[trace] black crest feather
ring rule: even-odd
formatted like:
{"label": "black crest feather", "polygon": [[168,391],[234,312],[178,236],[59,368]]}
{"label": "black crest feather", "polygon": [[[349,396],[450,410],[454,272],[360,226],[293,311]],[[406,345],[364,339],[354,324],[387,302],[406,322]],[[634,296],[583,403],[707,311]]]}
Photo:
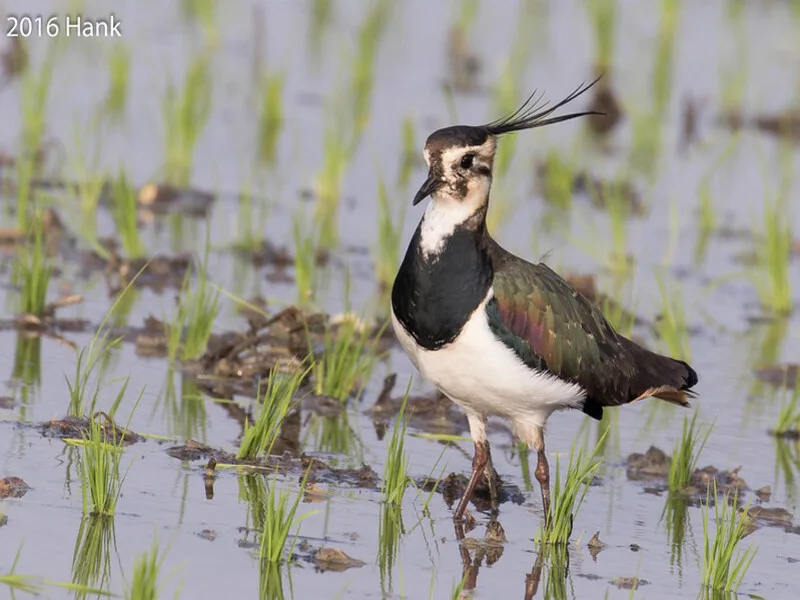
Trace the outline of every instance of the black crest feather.
{"label": "black crest feather", "polygon": [[588,111],[568,114],[555,117],[549,117],[559,108],[567,104],[587,91],[599,81],[599,77],[587,84],[583,83],[565,98],[559,102],[551,106],[543,99],[543,95],[534,91],[516,111],[507,116],[483,126],[488,133],[495,136],[561,122],[583,116],[604,114],[594,111]]}

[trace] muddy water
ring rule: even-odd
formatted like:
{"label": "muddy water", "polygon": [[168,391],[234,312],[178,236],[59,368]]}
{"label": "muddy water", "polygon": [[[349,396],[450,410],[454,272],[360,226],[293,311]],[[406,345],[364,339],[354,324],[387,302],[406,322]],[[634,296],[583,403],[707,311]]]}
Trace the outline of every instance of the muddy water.
{"label": "muddy water", "polygon": [[[660,38],[659,12],[647,2],[620,2],[610,80],[627,116],[604,144],[592,143],[583,125],[572,123],[519,136],[511,168],[494,190],[495,235],[508,247],[532,259],[549,252],[548,262],[562,270],[596,273],[599,285],[650,322],[661,309],[657,278],[662,276],[672,295],[683,293],[689,327],[692,361],[701,378],[697,403],[702,419],[715,425],[699,463],[739,471],[751,489],[772,486],[771,506],[796,511],[797,485],[777,469],[775,441],[765,433],[776,421],[779,403],[767,389],[755,387],[751,369],[759,363],[798,360],[797,317],[778,324],[752,323],[760,313],[757,296],[739,257],[753,248],[752,230],[784,170],[796,171],[799,151],[749,128],[734,135],[719,123],[725,91],[739,76],[745,114],[772,113],[797,105],[798,16],[787,3],[741,3],[738,17],[725,2],[684,3],[670,45]],[[304,198],[322,164],[324,130],[331,117],[329,107],[353,68],[354,41],[370,2],[332,2],[333,12],[315,54],[308,42],[312,2],[218,2],[210,36],[180,12],[180,3],[149,2],[114,3],[132,63],[125,124],[98,137],[102,166],[115,171],[120,165],[138,185],[157,177],[163,161],[162,99],[167,82],[181,79],[191,58],[213,46],[214,94],[210,120],[197,146],[191,185],[219,193],[210,219],[181,219],[178,236],[167,218],[143,226],[146,246],[154,252],[202,251],[209,226],[213,281],[239,295],[264,295],[274,308],[295,300],[293,284],[276,282],[227,250],[237,236],[238,197],[252,178],[255,114],[254,63],[285,73],[285,122],[275,174],[254,192],[269,199],[268,239],[291,247],[291,215],[314,207]],[[205,497],[201,462],[181,462],[165,454],[170,442],[149,439],[126,450],[124,464],[131,464],[114,521],[109,557],[111,590],[121,593],[131,577],[133,561],[157,536],[166,552],[164,598],[182,588],[183,597],[258,597],[259,568],[250,545],[248,504],[240,498],[241,475],[220,470],[211,501]],[[332,313],[345,307],[344,265],[352,272],[350,304],[363,307],[377,298],[370,253],[376,243],[378,173],[394,183],[400,165],[402,119],[414,122],[417,149],[429,131],[454,119],[441,85],[447,76],[447,36],[456,18],[456,4],[411,1],[395,5],[377,54],[370,120],[343,181],[339,247],[318,291],[319,305]],[[625,458],[654,444],[669,450],[680,433],[682,413],[645,403],[621,409],[600,476],[576,519],[567,580],[546,569],[539,596],[627,598],[630,592],[613,584],[618,577],[638,577],[647,582],[634,595],[654,599],[694,597],[699,593],[703,535],[700,508],[688,508],[689,524],[680,564],[673,561],[662,513],[667,499],[626,478]],[[27,388],[13,378],[14,350],[20,339],[14,331],[0,333],[0,372],[6,372],[9,407],[0,409],[0,476],[21,476],[32,487],[23,498],[0,501],[9,523],[0,529],[0,573],[6,572],[23,543],[18,570],[59,582],[73,580],[73,553],[81,524],[81,497],[75,450],[29,426],[65,414],[68,396],[63,374],[74,372],[75,350],[51,338],[41,340],[41,383]],[[462,577],[462,558],[442,496],[434,496],[427,516],[416,492],[409,489],[402,512],[406,529],[391,576],[382,577],[377,564],[379,493],[332,482],[321,486],[330,494],[321,502],[301,504],[300,513],[318,511],[302,524],[302,537],[311,547],[334,546],[367,565],[340,573],[322,572],[301,558],[283,576],[283,595],[296,598],[373,597],[446,598]],[[233,451],[242,425],[210,398],[197,399],[190,389],[181,402],[168,402],[165,390],[170,383],[181,391],[180,373],[170,381],[165,360],[137,358],[132,344],[124,344],[112,357],[112,377],[131,377],[131,389],[145,392],[131,423],[133,430],[180,440],[186,437]],[[578,196],[558,227],[534,180],[534,164],[555,149],[597,175],[625,174],[639,189],[649,213],[628,223],[627,249],[636,261],[624,285],[604,267],[612,247],[610,218]],[[535,2],[523,37],[529,58],[518,76],[520,97],[538,86],[554,100],[593,75],[594,34],[583,2]],[[58,141],[53,170],[66,180],[74,176],[75,131],[83,131],[107,89],[109,39],[70,39],[59,55],[46,112],[46,136]],[[525,492],[524,504],[504,503],[499,518],[509,540],[500,559],[478,571],[475,597],[524,597],[527,577],[537,560],[533,539],[541,516],[537,489],[526,486],[525,469],[508,433],[499,426],[491,438],[498,472]],[[492,93],[508,61],[523,2],[482,2],[468,40],[481,65],[474,92],[453,94],[457,120],[475,124],[498,116]],[[387,446],[362,410],[376,398],[385,374],[397,371],[402,388],[414,369],[397,349],[378,365],[361,403],[350,407],[348,417],[356,439],[348,455],[327,452],[308,423],[301,437],[305,451],[342,466],[368,464],[381,473]],[[770,598],[794,598],[790,585],[800,577],[798,535],[765,526],[747,538],[760,548],[740,592]],[[64,261],[50,294],[66,289],[85,295],[86,301],[59,314],[99,322],[111,304],[101,273],[82,279],[75,263]],[[13,155],[19,141],[20,85],[17,81],[0,90],[0,148]],[[548,432],[550,453],[565,456],[577,435],[597,430],[577,413],[554,416]],[[172,314],[175,291],[141,290],[127,320],[138,327],[146,316]],[[440,443],[409,435],[410,474],[428,476],[443,450]],[[660,128],[651,169],[634,168],[644,160],[633,123],[654,112],[659,98],[664,107],[653,121]],[[705,253],[697,257],[699,189],[706,180],[720,231],[712,234]],[[8,14],[66,15],[65,3],[24,1],[0,4]],[[445,471],[468,472],[470,444],[462,441],[444,452]],[[682,152],[686,100],[698,105],[695,142]],[[215,331],[246,326],[225,298]],[[94,17],[107,16],[112,3],[85,2],[69,10]],[[585,544],[596,530],[608,547],[594,559]],[[392,203],[409,202],[414,190],[389,184]],[[73,231],[79,226],[67,197],[56,203]],[[101,236],[114,233],[109,213],[102,208],[97,218]],[[34,66],[46,52],[46,39],[28,43]],[[15,290],[2,288],[5,317],[14,312]],[[422,211],[408,209],[404,232],[407,240]],[[653,348],[660,345],[648,327],[635,330]],[[656,91],[659,63],[668,75],[663,95]],[[91,332],[67,336],[79,347],[89,343]],[[49,586],[44,597],[65,598],[73,593]],[[488,517],[479,514],[475,536],[482,537]],[[797,210],[785,217],[800,231]],[[113,400],[114,386],[103,391],[106,404]],[[414,392],[429,389],[417,377]],[[425,175],[417,169],[411,187]],[[789,198],[800,191],[793,181]]]}

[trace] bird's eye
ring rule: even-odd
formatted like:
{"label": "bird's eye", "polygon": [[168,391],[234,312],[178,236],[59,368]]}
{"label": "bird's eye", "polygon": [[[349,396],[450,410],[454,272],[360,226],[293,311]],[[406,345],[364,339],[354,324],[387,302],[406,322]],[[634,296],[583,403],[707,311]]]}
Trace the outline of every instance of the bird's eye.
{"label": "bird's eye", "polygon": [[474,154],[468,153],[463,156],[461,160],[460,165],[462,169],[469,169],[473,166]]}

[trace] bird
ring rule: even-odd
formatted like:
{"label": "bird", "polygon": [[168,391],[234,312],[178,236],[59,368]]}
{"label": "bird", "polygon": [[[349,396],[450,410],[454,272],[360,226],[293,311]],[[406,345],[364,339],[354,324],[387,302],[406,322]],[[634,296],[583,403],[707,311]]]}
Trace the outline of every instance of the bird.
{"label": "bird", "polygon": [[466,413],[474,449],[471,476],[452,518],[463,522],[471,496],[482,476],[494,475],[486,432],[488,416],[507,419],[516,437],[537,452],[536,478],[540,486],[545,528],[550,524],[550,471],[545,449],[545,429],[549,417],[556,411],[574,408],[599,421],[605,409],[653,397],[687,408],[699,376],[687,362],[652,352],[615,331],[599,309],[543,262],[532,263],[504,249],[488,232],[486,223],[497,143],[502,136],[595,114],[592,110],[556,116],[555,111],[579,97],[598,81],[580,85],[560,102],[550,105],[534,92],[516,111],[507,116],[481,126],[455,125],[436,130],[427,138],[423,153],[429,173],[411,202],[416,205],[430,196],[430,201],[412,237],[394,281],[391,293],[391,320],[396,337],[419,373]]}

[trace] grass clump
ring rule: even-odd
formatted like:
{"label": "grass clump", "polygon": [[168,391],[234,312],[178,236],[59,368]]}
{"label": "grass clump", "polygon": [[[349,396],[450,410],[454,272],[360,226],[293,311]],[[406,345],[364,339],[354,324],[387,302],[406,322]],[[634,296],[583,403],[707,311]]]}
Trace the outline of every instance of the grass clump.
{"label": "grass clump", "polygon": [[290,375],[283,375],[276,373],[271,374],[262,393],[262,385],[259,384],[259,397],[260,405],[256,416],[252,423],[246,420],[242,440],[236,457],[241,460],[250,460],[269,454],[280,434],[284,419],[296,405],[295,395],[308,371],[297,371]]}
{"label": "grass clump", "polygon": [[124,43],[118,43],[113,46],[109,55],[108,64],[110,80],[108,90],[102,104],[101,114],[112,123],[122,121],[126,110],[131,66],[130,51]]}
{"label": "grass clump", "polygon": [[402,241],[402,226],[404,221],[407,203],[403,201],[397,215],[393,213],[385,184],[382,179],[379,183],[378,196],[378,243],[376,255],[376,274],[378,282],[382,289],[390,289],[399,266],[399,258]]}
{"label": "grass clump", "polygon": [[[122,446],[124,438],[124,434],[116,441],[108,433],[102,422],[97,418],[91,418],[88,433],[81,442],[83,465],[81,473],[82,479],[83,513],[87,515],[100,516],[113,516],[115,511],[124,477],[120,472],[120,464],[123,452]],[[120,395],[123,394],[127,385],[127,380]]]}
{"label": "grass clump", "polygon": [[696,411],[691,420],[684,416],[681,438],[677,440],[672,456],[668,480],[670,490],[676,492],[682,492],[689,483],[696,467],[699,456],[713,428],[707,427],[704,432],[697,422],[698,413]]}
{"label": "grass clump", "polygon": [[154,539],[151,549],[137,558],[134,564],[133,573],[130,584],[125,592],[125,600],[157,600],[159,596],[159,577],[166,553],[159,556],[158,547],[158,543]]}
{"label": "grass clump", "polygon": [[47,293],[51,277],[52,269],[48,259],[42,229],[40,216],[35,222],[32,243],[25,245],[20,252],[19,267],[19,283],[21,291],[20,313],[29,315],[33,315],[40,318],[44,316],[47,300]]}
{"label": "grass clump", "polygon": [[[265,500],[265,517],[259,545],[259,559],[263,562],[274,564],[281,563],[285,554],[291,555],[298,536],[301,523],[307,518],[313,515],[315,511],[296,517],[297,509],[302,498],[302,491],[295,495],[294,501],[290,503],[291,492],[285,489],[277,491],[277,477],[273,477],[273,481]],[[304,490],[309,471],[307,471],[300,483],[300,490]],[[294,535],[289,539],[294,528]]]}
{"label": "grass clump", "polygon": [[262,165],[272,167],[275,163],[277,155],[277,146],[283,125],[284,116],[282,103],[285,79],[284,74],[266,74],[261,83],[261,103],[259,112],[258,131],[258,159]]}
{"label": "grass clump", "polygon": [[408,469],[409,459],[405,449],[405,437],[407,429],[407,420],[405,412],[411,381],[410,381],[387,448],[387,454],[381,486],[381,498],[385,503],[397,506],[401,505],[408,483]]}
{"label": "grass clump", "polygon": [[[757,552],[757,548],[752,544],[742,551],[737,548],[749,531],[748,524],[747,506],[741,511],[737,510],[737,499],[735,495],[732,507],[727,496],[714,503],[715,530],[712,538],[710,526],[710,487],[702,513],[704,539],[703,546],[702,578],[703,584],[713,589],[728,592],[736,592],[739,587]],[[715,499],[717,494],[715,483],[713,491]]]}
{"label": "grass clump", "polygon": [[373,343],[369,343],[370,335],[369,328],[354,318],[345,318],[334,333],[329,326],[324,334],[324,353],[312,363],[312,375],[314,383],[314,392],[319,395],[325,395],[335,398],[344,403],[354,394],[358,396],[371,373],[377,357],[376,346],[378,335]]}
{"label": "grass clump", "polygon": [[[72,583],[87,588],[108,589],[112,578],[112,552],[116,551],[116,541],[115,526],[113,518],[101,515],[93,515],[81,520],[72,558]],[[75,600],[83,600],[89,596],[86,592],[80,592],[75,595]]]}
{"label": "grass clump", "polygon": [[678,359],[687,361],[691,360],[691,355],[685,309],[682,294],[679,290],[677,294],[670,294],[663,281],[659,278],[658,283],[662,304],[659,316],[654,325],[655,332],[661,340],[670,355]]}
{"label": "grass clump", "polygon": [[317,237],[315,229],[309,229],[305,224],[305,219],[302,214],[296,213],[293,218],[294,259],[295,279],[299,304],[306,305],[314,300],[317,277],[317,267],[316,244]]}
{"label": "grass clump", "polygon": [[166,152],[165,177],[168,182],[179,187],[185,187],[189,184],[196,145],[210,115],[212,98],[212,82],[209,56],[203,54],[193,60],[186,74],[181,92],[172,83],[168,86],[162,106],[162,112],[165,128]]}
{"label": "grass clump", "polygon": [[784,386],[784,399],[780,409],[777,421],[776,426],[772,433],[777,436],[783,436],[795,434],[800,432],[800,379],[794,385],[791,393],[787,393],[787,389]]}
{"label": "grass clump", "polygon": [[591,0],[586,4],[595,37],[595,72],[604,73],[611,70],[613,60],[615,27],[617,20],[617,0]]}
{"label": "grass clump", "polygon": [[138,210],[136,189],[130,184],[125,174],[121,171],[112,185],[112,215],[119,234],[122,247],[126,257],[130,259],[142,258],[147,254],[138,229]]}
{"label": "grass clump", "polygon": [[177,309],[174,317],[168,328],[167,344],[169,361],[174,362],[177,358],[179,349],[183,360],[192,360],[198,358],[204,353],[212,331],[214,321],[219,311],[219,292],[208,279],[207,265],[203,264],[198,270],[196,283],[191,288],[191,268],[187,270],[182,287]]}
{"label": "grass clump", "polygon": [[552,493],[552,513],[550,517],[549,526],[540,533],[540,541],[550,544],[564,544],[568,543],[573,527],[573,521],[584,500],[593,477],[602,462],[598,457],[599,450],[604,440],[601,438],[593,451],[589,455],[582,449],[576,453],[576,444],[571,447],[568,466],[563,482],[560,469],[560,459],[556,456],[556,475]]}
{"label": "grass clump", "polygon": [[791,220],[788,216],[786,202],[766,199],[763,204],[762,229],[759,233],[759,243],[756,249],[757,267],[751,274],[751,278],[756,288],[762,307],[772,315],[786,315],[791,311],[793,302],[790,269],[792,242]]}

